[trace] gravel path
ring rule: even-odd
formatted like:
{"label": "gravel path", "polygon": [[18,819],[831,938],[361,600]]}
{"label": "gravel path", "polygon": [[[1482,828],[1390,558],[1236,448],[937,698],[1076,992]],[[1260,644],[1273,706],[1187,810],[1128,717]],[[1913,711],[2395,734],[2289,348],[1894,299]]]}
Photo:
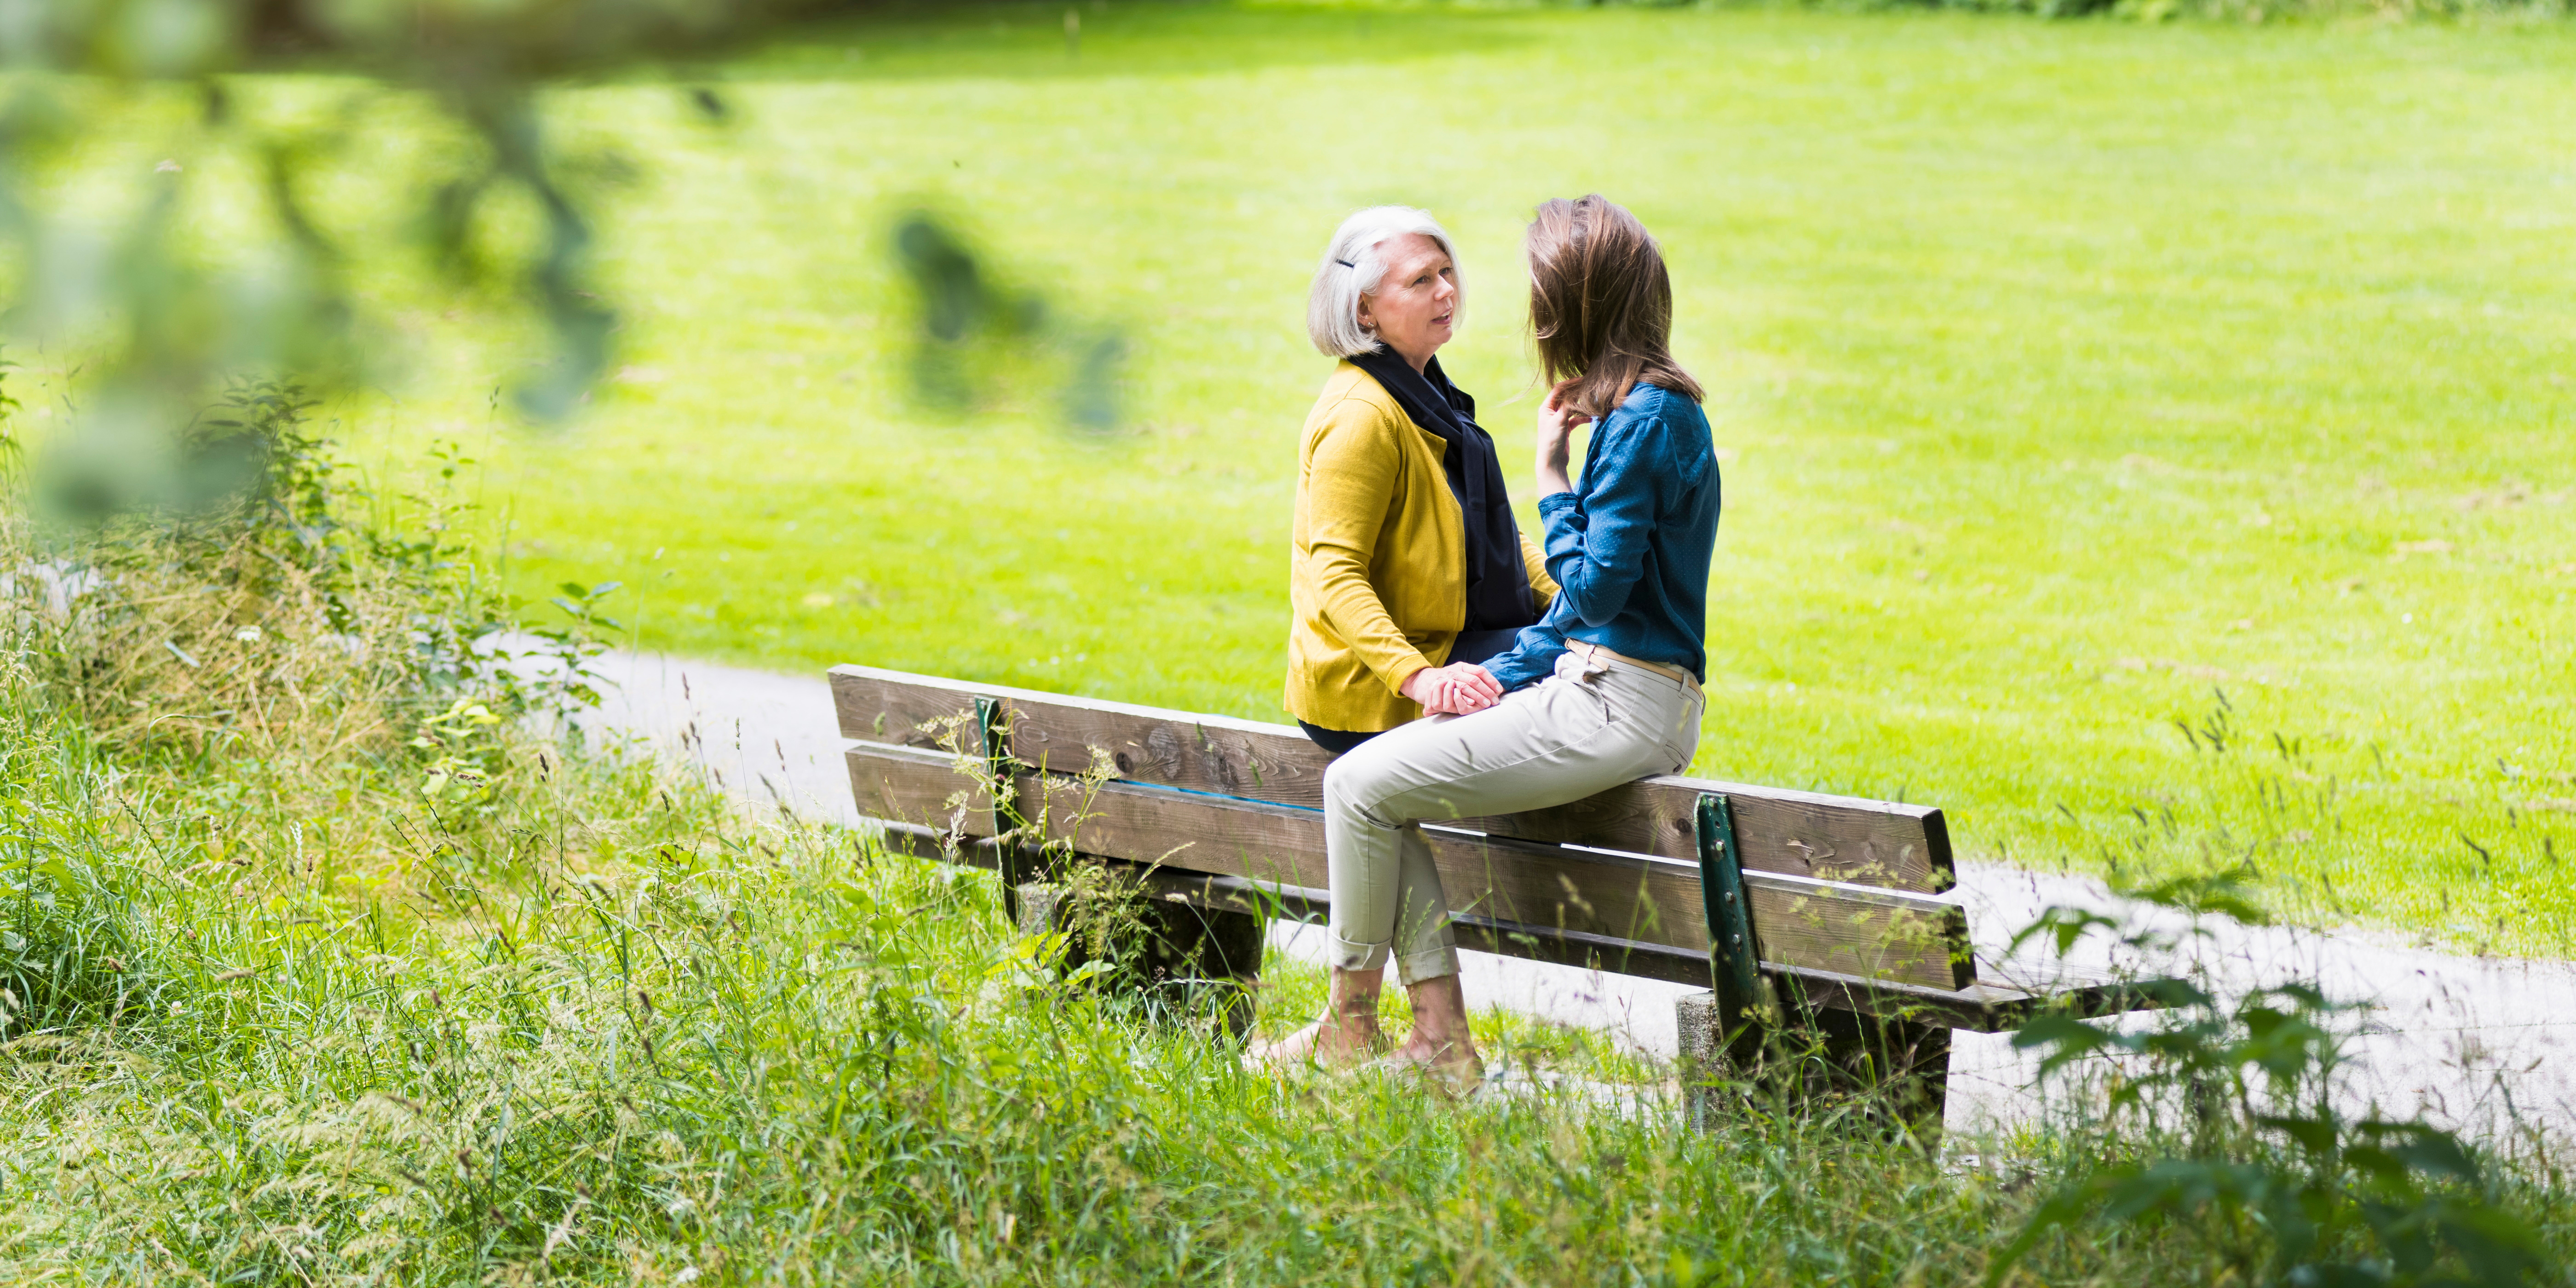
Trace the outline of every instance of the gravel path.
{"label": "gravel path", "polygon": [[[2564,1132],[2576,1124],[2576,962],[2462,957],[2411,948],[2385,933],[2242,927],[2228,922],[2199,944],[2195,956],[2226,989],[2308,977],[2339,998],[2369,1002],[2365,1031],[2352,1048],[2363,1068],[2352,1097],[2398,1115],[2427,1112],[2434,1120],[2483,1132],[2536,1123]],[[597,718],[604,724],[673,748],[692,729],[691,752],[728,791],[810,817],[855,824],[825,680],[623,653],[602,659],[599,671],[616,685]],[[1643,1053],[1669,1056],[1677,1048],[1673,1001],[1691,988],[1469,952],[1463,974],[1470,1000],[1612,1034]],[[1970,863],[1958,875],[1983,967],[2019,928],[2054,903],[2120,912],[2178,931],[2180,923],[2121,906],[2097,881]],[[1959,1034],[1954,1050],[1948,1122],[1956,1129],[2015,1120],[2026,1114],[2032,1063],[2011,1048],[2008,1035]],[[1320,928],[1280,923],[1273,941],[1290,954],[1320,961]]]}

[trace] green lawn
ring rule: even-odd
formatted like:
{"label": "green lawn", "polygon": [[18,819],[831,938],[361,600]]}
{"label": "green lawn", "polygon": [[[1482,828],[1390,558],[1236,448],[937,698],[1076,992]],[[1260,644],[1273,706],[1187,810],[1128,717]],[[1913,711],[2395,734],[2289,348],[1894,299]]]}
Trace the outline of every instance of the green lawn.
{"label": "green lawn", "polygon": [[[1677,277],[1680,355],[1706,381],[1729,494],[1711,600],[1713,689],[1699,774],[1944,804],[1965,854],[2045,866],[2255,860],[2289,906],[2514,950],[2565,954],[2576,908],[2558,858],[2576,846],[2569,652],[2576,544],[2570,389],[2576,41],[2559,25],[2238,27],[1680,10],[1481,11],[1123,4],[1083,7],[1079,56],[1067,54],[1062,7],[981,8],[843,26],[717,69],[732,123],[694,123],[666,84],[604,85],[560,97],[565,137],[639,162],[607,237],[628,370],[576,428],[546,438],[495,430],[486,395],[524,356],[458,322],[412,316],[424,355],[376,443],[456,436],[482,457],[527,590],[614,579],[647,647],[803,672],[850,661],[1279,720],[1287,544],[1297,429],[1326,368],[1301,338],[1303,286],[1326,233],[1353,206],[1391,200],[1428,206],[1461,238],[1471,307],[1450,368],[1481,400],[1526,503],[1530,366],[1517,307],[1516,235],[1534,201],[1597,189],[1629,204],[1663,237]],[[1132,429],[1102,441],[1057,428],[1038,389],[963,421],[913,407],[905,375],[908,299],[886,251],[891,219],[915,201],[953,212],[1017,280],[1130,337]],[[2175,723],[2232,729],[2214,757]]]}

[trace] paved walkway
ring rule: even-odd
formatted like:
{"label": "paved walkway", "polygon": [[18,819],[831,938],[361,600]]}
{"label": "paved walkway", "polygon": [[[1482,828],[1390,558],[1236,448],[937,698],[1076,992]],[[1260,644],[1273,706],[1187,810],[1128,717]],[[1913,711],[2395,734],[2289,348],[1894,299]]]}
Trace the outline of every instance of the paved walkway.
{"label": "paved walkway", "polygon": [[[2461,957],[2409,948],[2384,933],[2253,928],[2227,923],[2199,945],[2196,957],[2226,989],[2243,989],[2294,978],[2316,979],[2332,995],[2373,1005],[2353,1052],[2363,1066],[2352,1097],[2401,1116],[2423,1111],[2442,1122],[2485,1131],[2523,1122],[2576,1131],[2576,962]],[[598,719],[671,748],[689,732],[689,751],[728,791],[812,817],[855,824],[826,682],[819,676],[792,676],[648,655],[611,655],[598,669],[616,684]],[[1469,952],[1463,974],[1470,1000],[1615,1035],[1621,1043],[1650,1054],[1670,1056],[1677,1046],[1673,1002],[1693,989]],[[2117,901],[2094,881],[1971,863],[1958,874],[1983,965],[2044,908],[2061,903],[2125,913],[2176,931],[2186,927]],[[2032,1061],[2011,1048],[2008,1035],[1960,1034],[1954,1049],[1949,1120],[1954,1129],[2015,1120],[2029,1111]],[[1282,923],[1273,940],[1288,953],[1320,961],[1320,929]]]}

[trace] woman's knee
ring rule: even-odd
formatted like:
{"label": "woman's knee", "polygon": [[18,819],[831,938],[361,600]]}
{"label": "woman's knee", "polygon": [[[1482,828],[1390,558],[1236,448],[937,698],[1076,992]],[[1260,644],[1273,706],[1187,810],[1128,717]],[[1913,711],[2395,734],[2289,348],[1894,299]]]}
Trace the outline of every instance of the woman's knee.
{"label": "woman's knee", "polygon": [[1382,827],[1396,826],[1396,822],[1384,818],[1380,811],[1387,792],[1387,757],[1370,754],[1384,739],[1378,739],[1337,758],[1326,767],[1323,782],[1323,803],[1327,814],[1350,817]]}
{"label": "woman's knee", "polygon": [[1335,758],[1326,766],[1323,777],[1323,797],[1327,809],[1348,805],[1358,800],[1370,776],[1369,769],[1368,743]]}

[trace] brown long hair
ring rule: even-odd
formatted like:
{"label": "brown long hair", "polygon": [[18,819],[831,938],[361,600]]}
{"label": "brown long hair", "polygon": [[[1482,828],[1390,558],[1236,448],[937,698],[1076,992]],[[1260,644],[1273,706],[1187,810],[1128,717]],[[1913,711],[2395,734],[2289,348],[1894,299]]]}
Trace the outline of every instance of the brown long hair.
{"label": "brown long hair", "polygon": [[1665,264],[1656,241],[1628,210],[1595,193],[1576,200],[1553,199],[1539,206],[1525,237],[1525,252],[1531,276],[1531,321],[1542,369],[1551,386],[1571,380],[1567,401],[1576,410],[1596,418],[1606,417],[1639,382],[1655,384],[1701,403],[1706,398],[1701,387],[1668,353],[1673,297]]}

